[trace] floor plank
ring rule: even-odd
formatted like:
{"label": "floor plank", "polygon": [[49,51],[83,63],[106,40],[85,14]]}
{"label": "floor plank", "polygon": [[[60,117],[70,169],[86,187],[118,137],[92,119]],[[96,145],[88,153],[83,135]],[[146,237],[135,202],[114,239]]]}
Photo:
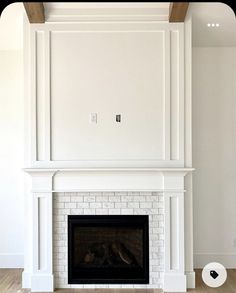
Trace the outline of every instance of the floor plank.
{"label": "floor plank", "polygon": [[[30,290],[25,289],[21,289],[21,279],[22,269],[0,269],[0,293],[30,293]],[[196,270],[196,289],[189,289],[188,292],[193,293],[236,293],[236,270],[231,269],[226,271],[228,275],[227,280],[224,285],[218,288],[210,288],[203,283],[201,277],[201,270]],[[56,292],[59,293],[125,293],[158,293],[162,291],[151,289],[57,289]]]}
{"label": "floor plank", "polygon": [[196,271],[195,269],[196,275],[196,289],[189,289],[188,292],[193,293],[235,293],[236,291],[236,270],[234,269],[228,269],[227,272],[227,279],[225,283],[220,287],[218,288],[211,288],[206,285],[202,280],[201,275],[202,271],[201,269],[197,269]]}

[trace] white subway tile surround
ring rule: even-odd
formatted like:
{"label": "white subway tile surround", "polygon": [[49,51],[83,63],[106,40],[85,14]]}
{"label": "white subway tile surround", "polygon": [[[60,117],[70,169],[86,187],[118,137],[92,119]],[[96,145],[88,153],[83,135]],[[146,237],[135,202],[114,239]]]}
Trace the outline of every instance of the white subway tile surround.
{"label": "white subway tile surround", "polygon": [[[164,202],[162,193],[152,192],[86,192],[70,193],[54,193],[53,212],[54,231],[53,250],[55,285],[56,288],[163,288],[164,256]],[[149,267],[150,275],[149,284],[145,285],[136,284],[128,285],[110,285],[106,284],[88,285],[68,285],[68,268],[67,263],[68,259],[67,244],[67,215],[97,215],[149,215]]]}

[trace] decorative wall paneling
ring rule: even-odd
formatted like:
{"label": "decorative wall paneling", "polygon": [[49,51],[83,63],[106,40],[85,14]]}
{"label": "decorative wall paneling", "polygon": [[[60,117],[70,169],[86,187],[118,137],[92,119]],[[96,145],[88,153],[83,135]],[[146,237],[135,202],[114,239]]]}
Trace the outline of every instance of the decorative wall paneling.
{"label": "decorative wall paneling", "polygon": [[[70,23],[48,23],[43,25],[30,25],[29,39],[25,38],[26,66],[26,93],[29,92],[26,109],[30,108],[29,135],[30,145],[26,171],[31,175],[32,183],[31,195],[28,200],[30,209],[27,226],[28,251],[25,256],[26,263],[23,275],[23,287],[29,287],[34,291],[50,291],[54,290],[52,262],[52,209],[51,202],[54,192],[98,192],[124,191],[129,192],[155,191],[164,195],[165,213],[165,262],[163,287],[165,291],[183,292],[188,287],[194,286],[194,274],[192,270],[191,253],[192,242],[188,224],[191,217],[191,206],[184,210],[186,202],[185,195],[191,200],[191,181],[184,179],[186,174],[191,179],[191,80],[191,65],[191,44],[190,39],[191,31],[182,23],[164,23],[147,20],[143,21],[107,21],[97,21]],[[88,120],[91,113],[98,113],[98,124],[93,124]],[[121,114],[121,123],[117,124],[114,120],[116,114]],[[32,243],[38,243],[33,250]],[[47,228],[43,219],[47,219]],[[184,221],[186,213],[188,219]],[[188,237],[186,241],[186,230]]]}
{"label": "decorative wall paneling", "polygon": [[[114,23],[104,24],[82,23],[77,25],[63,24],[47,24],[43,26],[31,25],[30,45],[31,49],[31,105],[32,109],[31,134],[32,147],[31,154],[31,165],[37,167],[140,167],[184,167],[184,105],[184,35],[183,24],[135,23]],[[75,69],[81,80],[81,84],[89,84],[89,77],[86,73],[79,70],[79,63],[75,53],[83,40],[88,46],[90,42],[101,51],[112,48],[112,43],[118,45],[123,40],[126,46],[120,45],[119,49],[124,51],[117,58],[121,61],[125,54],[132,55],[131,51],[138,51],[134,60],[126,60],[131,78],[139,68],[138,60],[143,59],[149,66],[153,57],[157,68],[150,68],[151,72],[148,76],[148,68],[142,67],[138,73],[143,79],[143,83],[146,88],[145,94],[140,94],[143,85],[135,84],[137,91],[123,79],[123,84],[116,85],[116,69],[122,72],[117,75],[119,79],[125,70],[117,64],[110,68],[115,77],[110,80],[114,85],[102,84],[103,92],[99,93],[99,86],[94,89],[92,97],[89,87],[84,88],[76,82]],[[92,129],[89,120],[89,112],[96,112],[98,108],[101,113],[98,124]],[[119,130],[113,121],[113,115],[123,110],[121,128]],[[86,71],[86,64],[90,59],[91,53],[81,52],[82,57],[86,59],[81,68]],[[72,70],[66,67],[69,56],[76,65]],[[99,98],[105,106],[92,107],[90,101],[99,102]],[[109,92],[106,96],[105,90],[110,91],[112,86],[115,88],[113,96],[109,101]],[[107,55],[95,52],[95,62],[97,57],[102,57],[104,64]],[[124,89],[120,97],[115,93],[120,89]],[[157,55],[148,56],[156,50]],[[135,109],[136,97],[139,102]],[[146,78],[141,74],[142,70],[146,74]],[[98,77],[100,68],[96,67]],[[124,95],[127,87],[128,96]],[[146,40],[147,45],[141,45]],[[83,140],[89,143],[83,145]],[[133,131],[133,138],[129,137]],[[74,79],[71,84],[69,79]],[[142,108],[146,102],[146,108]],[[118,104],[113,107],[114,102]],[[105,112],[110,114],[106,116]]]}

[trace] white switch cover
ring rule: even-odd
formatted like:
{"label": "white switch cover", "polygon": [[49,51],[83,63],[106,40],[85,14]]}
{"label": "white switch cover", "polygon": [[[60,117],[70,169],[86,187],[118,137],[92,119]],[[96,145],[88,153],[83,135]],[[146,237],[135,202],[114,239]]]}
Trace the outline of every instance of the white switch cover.
{"label": "white switch cover", "polygon": [[90,116],[90,122],[93,123],[97,123],[97,113],[91,113]]}

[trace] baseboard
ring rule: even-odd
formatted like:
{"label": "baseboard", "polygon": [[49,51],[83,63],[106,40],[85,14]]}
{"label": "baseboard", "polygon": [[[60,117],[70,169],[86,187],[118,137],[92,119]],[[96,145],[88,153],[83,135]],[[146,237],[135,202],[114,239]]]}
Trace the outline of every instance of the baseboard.
{"label": "baseboard", "polygon": [[185,273],[187,281],[187,288],[190,289],[195,288],[195,272],[193,271],[186,271]]}
{"label": "baseboard", "polygon": [[163,288],[164,292],[186,292],[187,287],[186,280],[186,275],[182,274],[174,273],[164,273],[164,281]]}
{"label": "baseboard", "polygon": [[31,292],[54,292],[54,276],[51,274],[32,274],[31,277]]}
{"label": "baseboard", "polygon": [[218,262],[225,266],[225,268],[231,269],[235,269],[236,267],[236,254],[231,254],[221,253],[223,254],[217,253],[219,254],[211,253],[195,253],[194,256],[194,268],[202,268],[207,264],[211,262]]}
{"label": "baseboard", "polygon": [[23,268],[24,266],[24,255],[22,254],[16,254],[0,253],[0,268]]}
{"label": "baseboard", "polygon": [[27,288],[27,289],[31,288],[31,273],[28,271],[24,270],[22,274],[22,288]]}

